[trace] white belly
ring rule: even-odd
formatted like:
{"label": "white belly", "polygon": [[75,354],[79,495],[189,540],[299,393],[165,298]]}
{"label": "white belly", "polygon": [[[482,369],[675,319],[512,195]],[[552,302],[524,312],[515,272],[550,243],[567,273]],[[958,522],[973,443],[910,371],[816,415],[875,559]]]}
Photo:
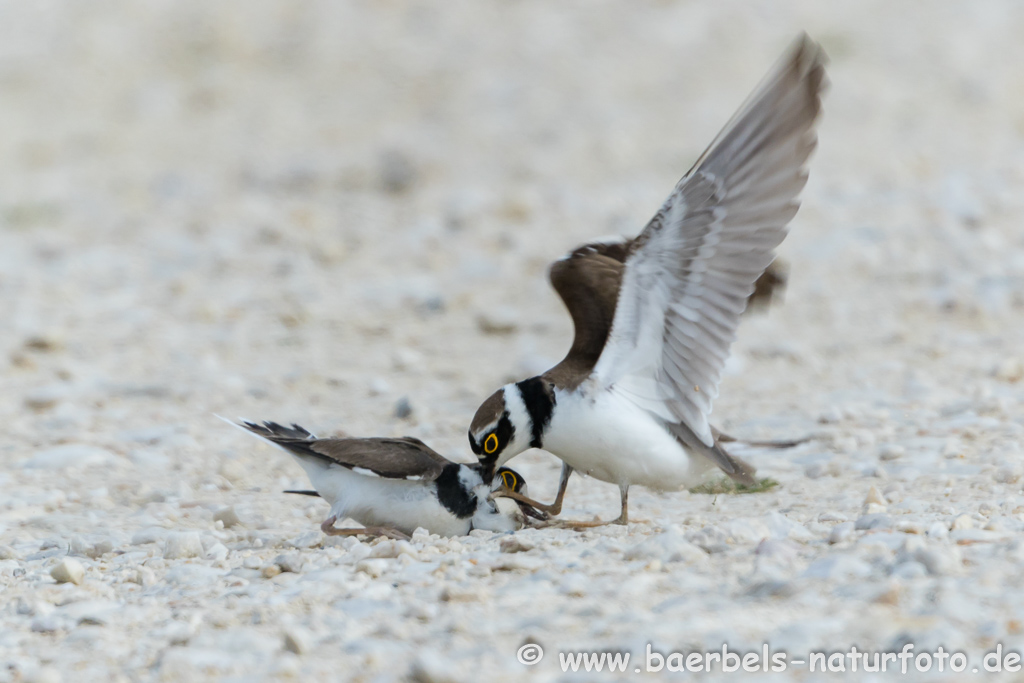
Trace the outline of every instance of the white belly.
{"label": "white belly", "polygon": [[543,440],[543,449],[554,454],[578,471],[606,482],[622,485],[640,485],[659,490],[675,490],[698,483],[711,464],[706,458],[688,452],[669,432],[658,419],[629,401],[604,391],[597,392],[595,397],[584,396],[582,392],[559,392],[556,396],[556,405],[550,426]]}
{"label": "white belly", "polygon": [[416,481],[389,479],[360,474],[338,465],[330,465],[317,459],[296,457],[307,473],[313,486],[331,506],[331,515],[336,515],[339,521],[349,518],[365,526],[380,526],[393,528],[410,535],[419,527],[443,536],[466,535],[470,529],[471,518],[460,519],[447,510],[435,497],[432,484]]}

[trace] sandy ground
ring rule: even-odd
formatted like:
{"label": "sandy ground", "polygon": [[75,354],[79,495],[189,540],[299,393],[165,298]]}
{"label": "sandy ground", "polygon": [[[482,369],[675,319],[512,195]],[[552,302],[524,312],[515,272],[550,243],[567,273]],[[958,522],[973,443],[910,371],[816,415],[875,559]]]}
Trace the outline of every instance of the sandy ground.
{"label": "sandy ground", "polygon": [[[633,679],[649,643],[659,652],[771,648],[796,660],[813,651],[962,650],[975,669],[988,649],[1024,647],[1024,460],[1024,323],[1024,70],[1024,7],[1015,2],[871,2],[427,3],[174,1],[73,3],[0,2],[0,550],[0,681],[399,680],[587,680],[596,674],[562,674],[558,652],[617,650],[635,655],[622,679]],[[217,421],[212,414],[296,421],[316,431],[419,436],[454,459],[471,459],[464,432],[478,403],[504,381],[542,371],[565,352],[572,326],[544,276],[548,262],[589,237],[636,231],[800,28],[822,42],[831,57],[831,88],[804,204],[781,251],[792,270],[784,304],[744,321],[715,411],[717,424],[743,437],[819,436],[793,451],[739,450],[779,487],[749,496],[633,491],[629,528],[531,531],[448,540],[419,535],[409,544],[325,541],[317,528],[326,505],[279,492],[307,481],[293,461]],[[606,483],[573,479],[565,516],[615,515],[618,492]],[[513,461],[542,500],[554,493],[559,461],[533,450]],[[547,655],[529,669],[515,658],[523,643],[539,643]],[[53,570],[84,569],[80,584],[54,582]],[[793,663],[780,678],[819,680]],[[413,406],[410,419],[394,417],[403,397]]]}

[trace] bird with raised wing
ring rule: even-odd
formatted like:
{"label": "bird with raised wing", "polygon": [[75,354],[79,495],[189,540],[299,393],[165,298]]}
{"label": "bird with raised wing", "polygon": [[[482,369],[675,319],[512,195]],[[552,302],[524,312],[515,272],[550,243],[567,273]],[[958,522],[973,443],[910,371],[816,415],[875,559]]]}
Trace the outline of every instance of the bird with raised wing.
{"label": "bird with raised wing", "polygon": [[815,127],[826,83],[825,56],[818,45],[805,35],[799,38],[672,191],[660,209],[636,238],[593,242],[576,249],[550,267],[549,278],[574,322],[574,339],[566,358],[544,374],[502,387],[481,404],[469,428],[470,446],[488,472],[530,447],[546,449],[564,461],[556,502],[536,508],[558,515],[569,477],[574,470],[620,487],[621,511],[616,523],[628,523],[628,487],[639,484],[656,490],[674,490],[695,484],[715,465],[739,483],[753,484],[753,468],[727,452],[721,443],[732,440],[710,425],[709,418],[741,314],[798,209],[800,193],[807,180],[806,162],[816,145]]}

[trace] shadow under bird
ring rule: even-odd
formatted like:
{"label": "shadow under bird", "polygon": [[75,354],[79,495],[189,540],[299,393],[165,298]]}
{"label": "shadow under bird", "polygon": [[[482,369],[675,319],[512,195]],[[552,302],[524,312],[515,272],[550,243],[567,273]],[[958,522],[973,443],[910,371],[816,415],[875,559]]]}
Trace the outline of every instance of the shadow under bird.
{"label": "shadow under bird", "polygon": [[[500,506],[491,498],[490,477],[485,481],[479,464],[454,463],[415,438],[319,438],[297,424],[287,428],[274,422],[257,423],[246,421],[239,423],[225,420],[292,454],[306,472],[315,491],[295,492],[321,496],[332,508],[320,527],[327,535],[381,535],[393,538],[408,538],[419,527],[443,536],[466,535],[471,530],[512,531],[523,527],[524,515],[541,516],[524,504]],[[515,494],[525,494],[525,482],[519,474],[506,467],[496,473],[496,483]],[[365,525],[361,528],[335,528],[335,522],[348,518]]]}
{"label": "shadow under bird", "polygon": [[741,313],[799,207],[798,197],[807,180],[806,162],[816,145],[815,126],[826,86],[825,57],[818,44],[802,34],[677,185],[658,212],[636,238],[598,241],[579,247],[550,267],[549,279],[574,321],[574,339],[566,358],[544,374],[502,387],[480,406],[469,428],[469,442],[484,469],[493,469],[528,448],[544,448],[564,461],[556,502],[545,506],[514,493],[509,496],[558,515],[569,477],[574,469],[620,487],[622,511],[615,523],[628,523],[628,489],[632,484],[670,491],[695,484],[714,465],[738,482],[753,484],[753,469],[721,447],[731,439],[713,427],[708,420]]}

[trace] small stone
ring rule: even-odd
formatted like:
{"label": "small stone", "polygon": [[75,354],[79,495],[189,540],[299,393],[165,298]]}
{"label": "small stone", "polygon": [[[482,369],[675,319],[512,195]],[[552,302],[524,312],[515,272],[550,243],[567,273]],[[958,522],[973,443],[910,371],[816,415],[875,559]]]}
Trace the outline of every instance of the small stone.
{"label": "small stone", "polygon": [[87,557],[92,557],[93,549],[93,544],[88,542],[80,535],[74,535],[69,542],[69,552],[72,554]]}
{"label": "small stone", "polygon": [[869,489],[864,501],[865,505],[875,504],[884,506],[886,502],[876,486],[872,485]]}
{"label": "small stone", "polygon": [[423,355],[417,351],[407,348],[401,348],[394,351],[392,358],[392,368],[398,371],[416,370],[423,365]]}
{"label": "small stone", "polygon": [[951,531],[971,529],[975,526],[974,521],[968,514],[961,514],[953,519],[949,527]]}
{"label": "small stone", "polygon": [[884,446],[879,449],[879,458],[884,461],[892,461],[901,458],[907,450],[902,446],[890,444]]}
{"label": "small stone", "polygon": [[984,530],[991,531],[1005,531],[1008,529],[1000,517],[996,517],[992,519],[985,525]]}
{"label": "small stone", "polygon": [[53,385],[46,387],[42,387],[31,391],[25,395],[24,400],[25,405],[30,409],[39,412],[47,410],[53,407],[67,396],[67,389],[62,385]]}
{"label": "small stone", "polygon": [[1014,484],[1019,482],[1024,474],[1024,469],[1016,465],[1007,465],[999,468],[993,475],[996,482],[1003,483]]}
{"label": "small stone", "polygon": [[996,378],[1002,381],[1013,383],[1020,381],[1024,376],[1024,359],[1016,358],[1008,358],[1001,361],[996,367],[993,373]]}
{"label": "small stone", "polygon": [[949,459],[955,459],[963,457],[964,449],[963,444],[957,439],[947,439],[944,443],[941,453],[944,458]]}
{"label": "small stone", "polygon": [[804,475],[810,479],[819,479],[829,474],[828,468],[826,464],[819,462],[808,465],[804,470]]}
{"label": "small stone", "polygon": [[395,150],[387,150],[381,154],[380,159],[379,178],[381,189],[390,194],[400,194],[409,190],[414,184],[417,178],[417,173],[415,167],[410,159],[405,153]]}
{"label": "small stone", "polygon": [[370,396],[376,396],[388,394],[391,390],[391,388],[388,382],[382,378],[376,377],[371,380],[369,386]]}
{"label": "small stone", "polygon": [[62,335],[55,332],[32,335],[26,339],[24,343],[24,348],[41,353],[50,353],[59,351],[64,348],[64,341]]}
{"label": "small stone", "polygon": [[829,537],[829,544],[835,544],[844,542],[853,538],[855,531],[855,527],[854,522],[851,522],[843,522],[832,528]]}
{"label": "small stone", "polygon": [[307,549],[316,547],[322,544],[323,534],[319,531],[309,531],[303,533],[287,542],[288,546],[298,549]]}
{"label": "small stone", "polygon": [[957,573],[962,566],[962,559],[958,550],[954,547],[943,546],[924,549],[915,554],[915,559],[927,568],[928,572],[933,575],[944,576]]}
{"label": "small stone", "polygon": [[841,422],[843,418],[843,413],[838,407],[832,406],[820,413],[817,419],[818,423],[823,424],[835,424]]}
{"label": "small stone", "polygon": [[514,309],[502,306],[497,306],[479,314],[476,319],[477,325],[481,332],[492,335],[506,335],[515,332],[519,327],[520,314]]}
{"label": "small stone", "polygon": [[229,554],[229,551],[227,547],[220,543],[215,543],[205,551],[205,558],[215,561],[221,561],[226,560]]}
{"label": "small stone", "polygon": [[298,553],[293,554],[285,554],[279,555],[274,559],[273,564],[279,566],[282,572],[301,573],[303,564],[303,559]]}
{"label": "small stone", "polygon": [[45,633],[51,633],[57,631],[60,627],[59,619],[54,615],[48,615],[44,616],[38,616],[33,619],[30,626],[30,630],[34,632]]}
{"label": "small stone", "polygon": [[452,662],[442,657],[437,652],[424,651],[418,655],[409,674],[409,679],[414,683],[463,683],[465,679],[457,673]]}
{"label": "small stone", "polygon": [[399,419],[406,419],[412,416],[413,412],[413,408],[409,398],[403,396],[396,402],[394,410],[394,416]]}
{"label": "small stone", "polygon": [[282,573],[281,567],[275,563],[276,564],[270,564],[264,567],[261,572],[264,578],[272,578]]}
{"label": "small stone", "polygon": [[0,560],[17,560],[21,559],[20,554],[15,551],[11,546],[5,545],[0,545]]}
{"label": "small stone", "polygon": [[224,459],[218,469],[218,473],[233,485],[238,485],[242,483],[248,475],[249,470],[240,459]]}
{"label": "small stone", "polygon": [[168,534],[166,538],[163,553],[164,559],[181,559],[197,557],[202,557],[204,553],[201,536],[195,532],[174,532]]}
{"label": "small stone", "polygon": [[485,599],[485,595],[481,589],[462,585],[452,585],[444,588],[439,597],[442,602],[479,602]]}
{"label": "small stone", "polygon": [[378,578],[384,573],[389,563],[386,559],[378,559],[365,559],[356,563],[355,570],[366,574],[373,578]]}
{"label": "small stone", "polygon": [[231,528],[242,523],[234,506],[227,506],[216,511],[213,515],[213,520],[221,522],[224,528]]}
{"label": "small stone", "polygon": [[855,530],[871,530],[891,527],[891,518],[885,514],[865,514],[858,518],[855,523]]}
{"label": "small stone", "polygon": [[93,559],[99,558],[108,553],[113,552],[114,548],[114,544],[112,540],[108,538],[101,538],[93,543],[91,551],[88,556]]}
{"label": "small stone", "polygon": [[376,543],[372,548],[369,557],[374,558],[397,558],[403,555],[408,555],[417,559],[417,551],[408,541],[400,540],[388,540]]}
{"label": "small stone", "polygon": [[306,630],[296,627],[290,627],[285,630],[283,641],[284,649],[297,655],[302,655],[308,653],[312,648],[312,637]]}
{"label": "small stone", "polygon": [[72,583],[76,585],[81,585],[84,579],[85,571],[81,563],[72,558],[66,558],[51,569],[50,574],[58,583]]}
{"label": "small stone", "polygon": [[158,543],[163,541],[168,535],[168,531],[160,527],[149,527],[134,533],[130,541],[131,545],[142,545],[150,543]]}
{"label": "small stone", "polygon": [[912,520],[901,520],[896,523],[895,528],[897,531],[908,534],[918,535],[922,535],[926,532],[923,523]]}
{"label": "small stone", "polygon": [[515,535],[501,539],[499,544],[499,548],[502,553],[511,553],[526,552],[532,550],[535,546],[532,540]]}
{"label": "small stone", "polygon": [[156,582],[156,574],[149,568],[144,566],[136,569],[130,580],[134,583],[144,587],[148,587],[154,585]]}
{"label": "small stone", "polygon": [[839,512],[829,510],[819,514],[817,520],[819,523],[840,522],[844,522],[848,520],[847,516]]}

